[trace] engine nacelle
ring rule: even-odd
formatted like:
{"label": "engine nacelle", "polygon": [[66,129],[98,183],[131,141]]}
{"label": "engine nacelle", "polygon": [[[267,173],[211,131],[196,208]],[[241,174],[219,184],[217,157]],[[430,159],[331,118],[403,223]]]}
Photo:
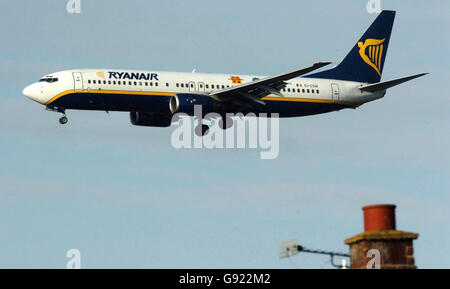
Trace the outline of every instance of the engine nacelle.
{"label": "engine nacelle", "polygon": [[130,120],[133,125],[142,126],[163,127],[167,127],[171,125],[172,115],[172,114],[155,113],[141,112],[130,112]]}
{"label": "engine nacelle", "polygon": [[194,115],[194,105],[201,105],[203,114],[213,111],[217,102],[213,100],[213,99],[206,95],[196,94],[177,94],[172,96],[169,103],[169,108],[172,113],[176,113],[178,112],[185,113],[189,115]]}
{"label": "engine nacelle", "polygon": [[[177,94],[172,96],[164,108],[164,106],[158,108],[157,112],[138,112],[136,111],[130,112],[130,120],[133,125],[144,126],[163,127],[167,127],[171,125],[172,117],[176,112],[184,113],[193,116],[194,114],[194,105],[202,105],[202,112],[203,116],[209,112],[213,111],[219,104],[209,97],[209,96],[197,94]],[[157,106],[152,107],[157,109]]]}

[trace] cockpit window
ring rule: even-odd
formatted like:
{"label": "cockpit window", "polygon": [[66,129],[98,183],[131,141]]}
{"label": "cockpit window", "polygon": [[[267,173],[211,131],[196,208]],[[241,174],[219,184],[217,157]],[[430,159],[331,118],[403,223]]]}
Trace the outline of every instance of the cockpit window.
{"label": "cockpit window", "polygon": [[58,80],[58,78],[54,78],[48,77],[47,78],[43,78],[38,81],[41,82],[47,82],[51,83],[59,81]]}

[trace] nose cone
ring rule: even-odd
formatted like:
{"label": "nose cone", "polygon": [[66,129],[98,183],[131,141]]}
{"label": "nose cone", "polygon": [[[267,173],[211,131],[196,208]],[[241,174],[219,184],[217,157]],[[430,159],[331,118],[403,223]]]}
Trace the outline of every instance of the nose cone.
{"label": "nose cone", "polygon": [[23,94],[28,97],[31,98],[32,98],[33,92],[33,88],[32,86],[34,85],[30,85],[28,86],[23,90]]}
{"label": "nose cone", "polygon": [[29,98],[39,103],[44,104],[44,99],[42,98],[42,94],[41,89],[39,83],[35,83],[28,86],[23,90],[23,94]]}

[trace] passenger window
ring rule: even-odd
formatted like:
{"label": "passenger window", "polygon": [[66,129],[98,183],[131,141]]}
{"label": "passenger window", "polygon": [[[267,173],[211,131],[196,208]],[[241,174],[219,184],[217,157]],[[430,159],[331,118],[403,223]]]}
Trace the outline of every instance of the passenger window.
{"label": "passenger window", "polygon": [[226,88],[224,87],[226,86],[222,85],[222,89]]}
{"label": "passenger window", "polygon": [[152,82],[148,83],[151,85],[149,86],[153,86],[153,83]]}
{"label": "passenger window", "polygon": [[179,83],[176,83],[176,87],[179,87]]}
{"label": "passenger window", "polygon": [[305,93],[305,89],[302,89],[302,93]]}
{"label": "passenger window", "polygon": [[319,90],[317,88],[316,93],[319,94]]}
{"label": "passenger window", "polygon": [[314,93],[314,90],[311,90],[311,93]]}
{"label": "passenger window", "polygon": [[127,83],[130,85],[132,85],[132,82],[130,81]]}
{"label": "passenger window", "polygon": [[139,82],[139,85],[142,86],[142,82]]}
{"label": "passenger window", "polygon": [[213,85],[212,83],[211,88],[214,89],[214,84]]}
{"label": "passenger window", "polygon": [[169,83],[166,82],[166,87],[169,87]]}
{"label": "passenger window", "polygon": [[184,88],[184,83],[181,83],[181,87]]}
{"label": "passenger window", "polygon": [[158,82],[157,83],[156,81],[155,86],[158,86]]}
{"label": "passenger window", "polygon": [[297,92],[300,93],[300,89],[297,89]]}
{"label": "passenger window", "polygon": [[110,79],[108,82],[109,86],[111,83]]}
{"label": "passenger window", "polygon": [[307,89],[307,93],[310,93],[310,91],[311,90]]}
{"label": "passenger window", "polygon": [[207,90],[209,87],[209,85],[207,84],[205,86]]}
{"label": "passenger window", "polygon": [[291,91],[289,87],[287,90],[289,93]]}
{"label": "passenger window", "polygon": [[96,84],[96,80],[93,80],[93,84]]}
{"label": "passenger window", "polygon": [[91,82],[91,80],[88,80],[88,84],[92,83]]}

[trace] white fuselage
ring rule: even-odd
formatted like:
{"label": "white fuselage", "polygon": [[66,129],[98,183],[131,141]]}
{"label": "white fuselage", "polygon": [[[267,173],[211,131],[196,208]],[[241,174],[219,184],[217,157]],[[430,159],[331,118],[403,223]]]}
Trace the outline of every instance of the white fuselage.
{"label": "white fuselage", "polygon": [[[174,96],[191,94],[206,98],[218,91],[264,78],[266,76],[254,75],[194,73],[105,69],[82,69],[76,70],[63,71],[44,76],[41,80],[25,88],[23,94],[41,104],[45,105],[47,109],[64,113],[66,109],[100,110],[113,111],[143,111],[151,113],[158,113],[167,107],[166,103],[161,104],[161,98],[169,98]],[[248,111],[258,113],[277,113],[282,117],[290,117],[310,115],[329,112],[346,108],[355,108],[367,102],[384,97],[385,91],[369,92],[363,92],[358,88],[367,84],[365,83],[327,79],[319,79],[304,77],[299,77],[286,81],[287,85],[276,94],[269,94],[261,99],[265,105],[254,104],[255,108]]]}
{"label": "white fuselage", "polygon": [[[137,71],[106,69],[90,69],[86,70],[74,70],[58,72],[47,75],[42,78],[55,78],[59,80],[52,82],[39,81],[24,89],[24,94],[39,103],[46,105],[54,98],[63,93],[78,90],[86,92],[92,91],[145,92],[166,93],[171,94],[184,93],[207,94],[225,88],[253,81],[255,79],[262,79],[266,76],[255,75],[225,74],[193,73],[148,71]],[[383,97],[385,91],[376,93],[362,92],[357,88],[367,84],[357,82],[323,79],[305,78],[299,77],[288,81],[288,85],[280,91],[284,98],[315,100],[321,100],[348,103],[359,105]],[[125,73],[138,75],[140,79],[132,78],[124,78]],[[80,73],[81,77],[78,81],[73,73]],[[109,72],[117,72],[124,73],[120,78],[118,74],[113,74]],[[277,95],[270,95],[266,98],[277,98]],[[234,83],[231,77],[236,77]],[[99,75],[102,71],[104,78]]]}

